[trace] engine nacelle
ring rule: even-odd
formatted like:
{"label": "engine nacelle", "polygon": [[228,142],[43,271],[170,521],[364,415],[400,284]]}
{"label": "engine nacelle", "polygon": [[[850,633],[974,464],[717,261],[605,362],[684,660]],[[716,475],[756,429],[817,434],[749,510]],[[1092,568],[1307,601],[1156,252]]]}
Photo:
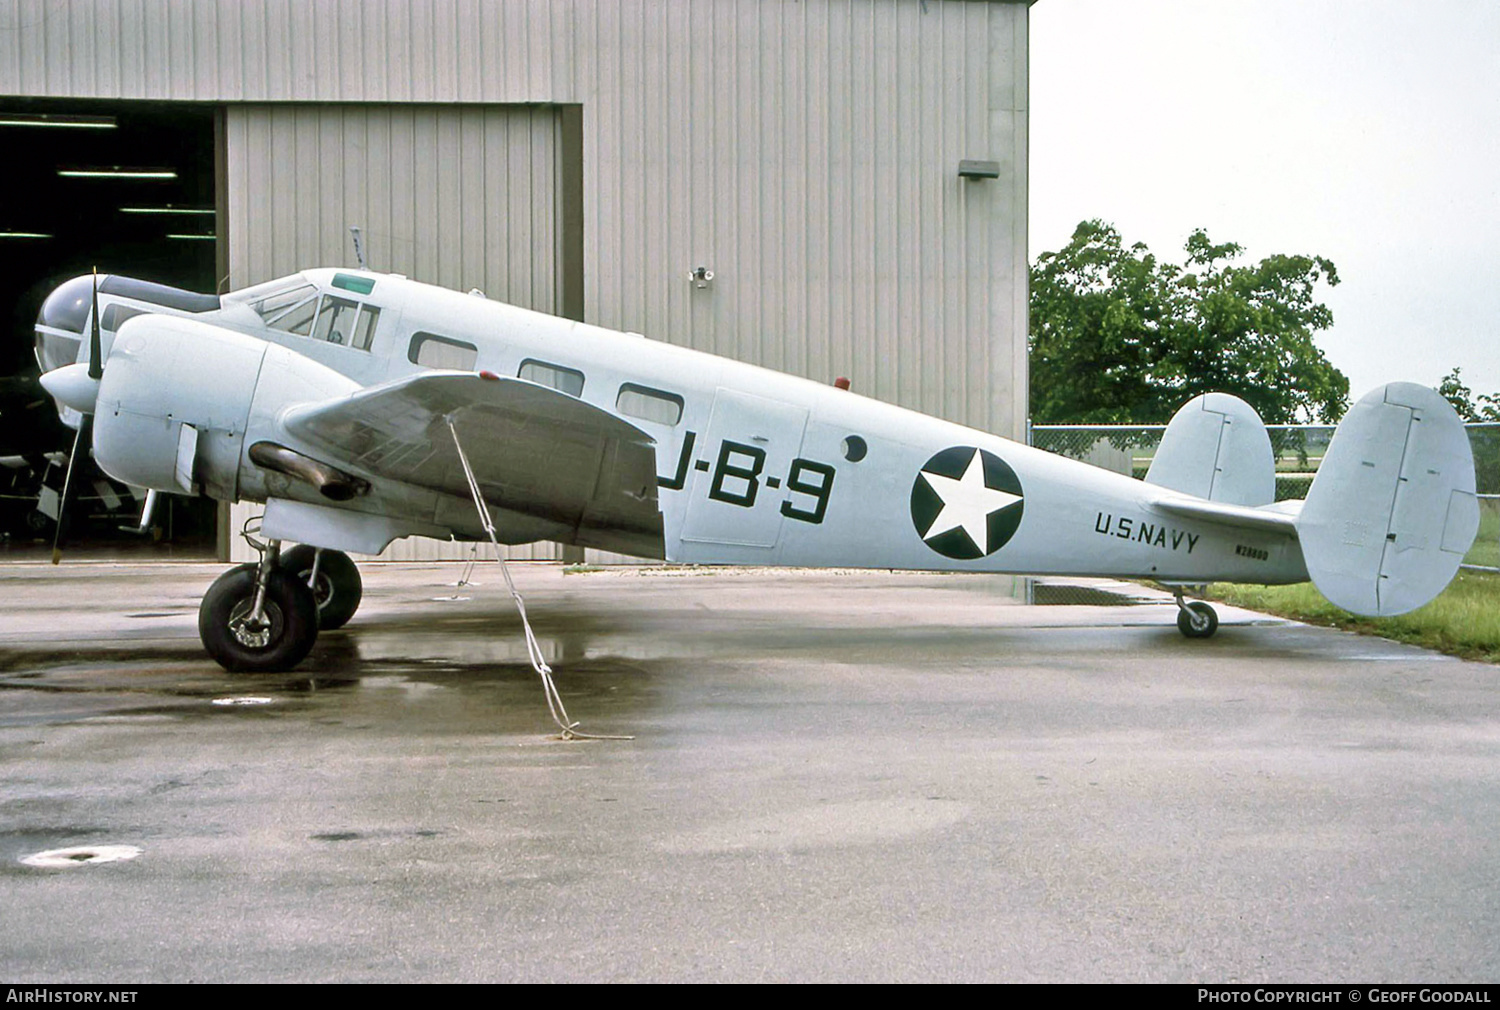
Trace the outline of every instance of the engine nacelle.
{"label": "engine nacelle", "polygon": [[248,431],[275,438],[274,417],[286,405],[344,395],[359,388],[353,380],[282,346],[197,320],[149,314],[123,323],[105,362],[96,405],[93,440],[96,462],[113,478],[132,485],[181,494],[202,493],[219,500],[237,501]]}

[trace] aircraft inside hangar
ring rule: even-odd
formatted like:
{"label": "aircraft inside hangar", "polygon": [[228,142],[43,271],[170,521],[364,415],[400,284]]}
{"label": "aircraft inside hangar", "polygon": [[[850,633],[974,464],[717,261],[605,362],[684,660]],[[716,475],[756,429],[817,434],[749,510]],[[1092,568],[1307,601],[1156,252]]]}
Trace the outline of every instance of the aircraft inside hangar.
{"label": "aircraft inside hangar", "polygon": [[[9,152],[10,192],[0,224],[0,302],[9,307],[7,332],[0,342],[0,549],[19,554],[50,550],[65,466],[73,438],[38,383],[39,369],[33,350],[35,321],[44,299],[60,282],[98,267],[193,291],[215,291],[217,247],[213,106],[184,103],[120,102],[7,98],[0,102],[0,138]],[[140,521],[142,501],[134,491],[88,466],[79,473],[80,488],[69,500],[65,533],[73,549],[193,557],[214,555],[216,510],[213,502],[177,497],[165,499],[145,533],[127,532]]]}

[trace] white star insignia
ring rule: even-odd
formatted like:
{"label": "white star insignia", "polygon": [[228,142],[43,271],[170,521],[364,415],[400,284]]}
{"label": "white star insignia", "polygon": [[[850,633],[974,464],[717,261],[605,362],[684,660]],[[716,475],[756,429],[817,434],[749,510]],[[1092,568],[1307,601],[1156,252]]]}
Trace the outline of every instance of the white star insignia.
{"label": "white star insignia", "polygon": [[988,536],[988,518],[993,513],[1021,502],[1022,496],[990,488],[986,485],[981,451],[976,449],[961,478],[956,479],[925,471],[920,474],[943,502],[943,508],[923,536],[926,541],[956,528],[962,528],[978,549],[987,555],[990,551]]}

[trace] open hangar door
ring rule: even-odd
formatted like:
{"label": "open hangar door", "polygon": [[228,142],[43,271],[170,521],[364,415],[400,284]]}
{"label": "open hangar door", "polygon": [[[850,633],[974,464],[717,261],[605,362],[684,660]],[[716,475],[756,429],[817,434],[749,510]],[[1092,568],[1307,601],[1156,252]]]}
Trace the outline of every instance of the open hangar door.
{"label": "open hangar door", "polygon": [[[194,103],[52,100],[0,97],[0,144],[8,155],[8,182],[0,204],[0,301],[9,307],[9,331],[0,343],[0,542],[10,556],[44,556],[53,539],[57,497],[74,432],[60,423],[52,400],[41,390],[33,347],[37,313],[47,294],[63,281],[98,268],[101,274],[117,273],[199,292],[216,290],[217,237],[214,106]],[[141,504],[134,492],[81,461],[66,519],[66,543],[70,555],[109,552],[209,556],[214,553],[217,510],[213,502],[174,496],[160,500],[148,535],[124,532],[139,521]]]}
{"label": "open hangar door", "polygon": [[[357,265],[349,227],[360,227],[368,267],[461,291],[479,288],[489,299],[581,319],[582,249],[581,115],[577,105],[231,104],[225,111],[226,191],[229,285],[234,290],[308,268]],[[463,559],[470,545],[409,537],[392,544],[381,557],[388,560]],[[227,550],[231,560],[250,560],[255,556],[238,534],[246,519],[263,511],[259,504],[239,503],[229,510]],[[551,559],[563,556],[561,546],[543,543],[510,548],[509,558]]]}

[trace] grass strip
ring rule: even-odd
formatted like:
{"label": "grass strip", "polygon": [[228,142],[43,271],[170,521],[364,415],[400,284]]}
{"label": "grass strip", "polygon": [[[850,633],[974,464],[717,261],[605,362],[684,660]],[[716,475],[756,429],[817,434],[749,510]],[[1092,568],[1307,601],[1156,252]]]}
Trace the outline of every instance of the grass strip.
{"label": "grass strip", "polygon": [[1284,586],[1264,586],[1217,583],[1210,586],[1208,596],[1236,606],[1323,626],[1328,626],[1412,644],[1469,659],[1500,664],[1500,574],[1461,571],[1449,587],[1432,602],[1403,616],[1374,618],[1353,615],[1329,603],[1311,584]]}

